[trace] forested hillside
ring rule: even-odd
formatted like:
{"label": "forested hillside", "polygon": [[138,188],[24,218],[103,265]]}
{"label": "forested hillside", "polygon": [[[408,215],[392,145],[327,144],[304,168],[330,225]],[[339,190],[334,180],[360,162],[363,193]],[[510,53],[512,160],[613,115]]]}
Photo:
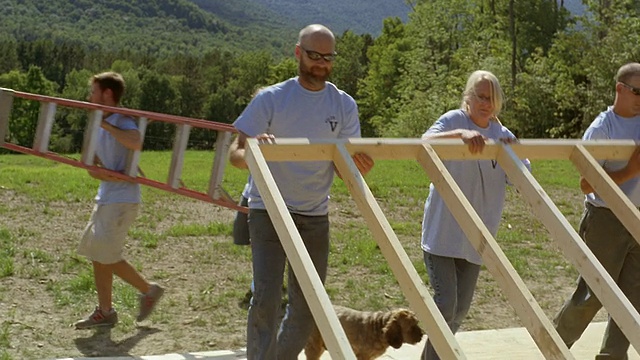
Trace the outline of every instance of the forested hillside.
{"label": "forested hillside", "polygon": [[[331,80],[354,97],[358,103],[364,136],[417,137],[442,113],[458,106],[466,78],[473,70],[484,69],[494,72],[500,80],[506,95],[505,107],[500,117],[518,136],[532,138],[579,136],[596,115],[612,102],[615,70],[623,63],[640,59],[640,2],[617,1],[602,3],[584,0],[589,16],[575,17],[557,0],[532,0],[520,2],[512,0],[434,0],[414,2],[407,22],[394,17],[384,19],[381,35],[376,37],[351,31],[337,34],[337,56]],[[255,10],[249,3],[254,0],[191,2],[176,0],[137,2],[109,0],[94,3],[86,0],[41,2],[24,0],[0,0],[5,11],[0,13],[0,87],[76,99],[86,99],[88,79],[93,73],[110,69],[123,73],[128,84],[124,105],[128,107],[224,122],[232,122],[246,105],[255,89],[296,75],[297,66],[292,54],[299,25],[291,26],[279,15]],[[51,142],[53,151],[78,151],[87,114],[60,111]],[[27,144],[33,139],[37,109],[17,101],[7,140]],[[146,148],[161,149],[170,147],[173,128],[154,123],[148,130]],[[195,131],[192,146],[209,147],[214,140],[207,134]],[[159,27],[156,32],[150,30],[149,24]],[[271,35],[280,30],[283,36]]]}
{"label": "forested hillside", "polygon": [[287,44],[295,37],[299,28],[309,23],[325,23],[339,33],[349,29],[357,33],[367,33],[379,35],[384,17],[398,16],[406,20],[410,7],[401,0],[341,1],[333,0],[326,2],[242,0],[150,0],[144,1],[108,0],[96,2],[89,0],[0,0],[0,36],[10,36],[18,40],[50,39],[58,42],[63,41],[79,42],[91,48],[112,49],[128,48],[135,51],[163,55],[177,52],[201,54],[213,48],[235,51],[259,50],[269,50],[276,54],[288,54]]}
{"label": "forested hillside", "polygon": [[[89,49],[126,49],[155,56],[164,56],[178,52],[186,54],[202,54],[214,48],[233,51],[244,51],[261,48],[281,55],[285,51],[285,47],[295,36],[296,28],[287,26],[284,21],[274,22],[274,17],[261,16],[252,18],[260,11],[245,12],[246,22],[237,25],[227,21],[225,17],[236,11],[240,1],[209,0],[213,8],[219,10],[219,14],[203,10],[191,1],[183,0],[147,0],[143,1],[113,0],[96,1],[88,0],[0,0],[0,36],[29,41],[46,39],[61,42],[81,43]],[[241,16],[232,16],[230,20],[236,20]]]}

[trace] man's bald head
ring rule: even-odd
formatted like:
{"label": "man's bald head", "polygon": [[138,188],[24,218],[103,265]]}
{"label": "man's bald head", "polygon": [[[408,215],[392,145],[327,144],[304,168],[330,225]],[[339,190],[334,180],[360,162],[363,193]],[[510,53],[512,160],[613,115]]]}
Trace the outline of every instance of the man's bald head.
{"label": "man's bald head", "polygon": [[303,46],[308,46],[310,42],[314,42],[320,39],[325,40],[329,38],[334,45],[335,43],[335,37],[333,33],[326,26],[318,24],[313,24],[307,26],[300,31],[298,39],[298,44]]}

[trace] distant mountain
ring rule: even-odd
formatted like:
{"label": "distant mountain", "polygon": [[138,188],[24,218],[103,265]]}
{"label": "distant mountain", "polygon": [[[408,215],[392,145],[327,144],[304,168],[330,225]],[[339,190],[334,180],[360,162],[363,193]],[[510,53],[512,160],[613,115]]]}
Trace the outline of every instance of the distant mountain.
{"label": "distant mountain", "polygon": [[585,6],[582,1],[583,0],[564,0],[564,6],[572,15],[576,16],[580,16],[584,14],[587,11]]}
{"label": "distant mountain", "polygon": [[[405,23],[412,8],[403,0],[259,0],[191,0],[203,9],[210,12],[236,26],[246,26],[255,22],[259,23],[263,26],[270,26],[291,31],[312,23],[319,23],[329,26],[338,36],[348,29],[358,34],[369,33],[375,37],[381,34],[383,19],[390,17],[400,17]],[[581,0],[564,0],[563,5],[574,15],[582,15],[586,10]]]}
{"label": "distant mountain", "polygon": [[397,16],[406,21],[411,8],[402,0],[322,0],[316,1],[302,0],[191,0],[203,9],[211,12],[235,25],[250,24],[253,20],[278,26],[298,29],[312,23],[320,23],[328,26],[338,35],[347,30],[351,30],[358,34],[368,33],[376,37],[381,33],[383,18]]}
{"label": "distant mountain", "polygon": [[282,51],[287,54],[290,54],[291,48],[291,44],[295,41],[299,27],[297,23],[257,3],[253,0],[188,0],[196,5],[202,10],[224,20],[230,26],[239,30],[247,37],[271,37],[263,40],[266,47],[274,47]]}
{"label": "distant mountain", "polygon": [[260,5],[297,23],[298,27],[313,23],[319,23],[329,26],[337,35],[349,29],[358,34],[368,33],[374,36],[380,35],[382,27],[383,19],[390,17],[399,17],[406,22],[410,8],[404,0],[247,0]]}

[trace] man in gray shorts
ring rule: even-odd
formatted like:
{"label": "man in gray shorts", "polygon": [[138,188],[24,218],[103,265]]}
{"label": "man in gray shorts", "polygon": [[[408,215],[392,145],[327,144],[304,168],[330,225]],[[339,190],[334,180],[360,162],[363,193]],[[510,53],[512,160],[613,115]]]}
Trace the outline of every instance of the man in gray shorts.
{"label": "man in gray shorts", "polygon": [[[585,209],[579,228],[579,232],[583,240],[627,297],[635,308],[640,310],[640,246],[584,178],[580,179],[581,190],[586,194]],[[613,106],[598,115],[585,132],[582,140],[609,139],[627,139],[640,141],[640,63],[629,63],[620,68],[615,78],[616,84],[616,95]],[[555,319],[556,329],[566,344],[570,346],[578,340],[587,326],[602,306],[582,277],[579,277],[577,287],[571,298],[567,300]],[[636,207],[640,207],[640,147],[637,147],[628,161],[600,161],[604,169]],[[614,321],[609,318],[600,351],[595,359],[627,359],[629,342]]]}
{"label": "man in gray shorts", "polygon": [[[101,181],[96,198],[96,204],[79,246],[78,253],[90,259],[93,266],[95,283],[98,296],[98,305],[88,317],[75,323],[76,329],[84,329],[102,326],[114,326],[118,320],[117,313],[112,305],[113,276],[114,274],[140,291],[140,307],[137,321],[142,321],[149,315],[165,290],[157,284],[148,282],[130,263],[123,258],[123,249],[128,230],[136,217],[141,200],[140,185],[111,176],[89,171],[91,176]],[[129,150],[139,150],[142,146],[141,136],[133,118],[119,114],[105,113],[101,125],[96,153],[96,163],[107,169],[121,172],[125,170],[127,157]],[[106,72],[92,76],[90,81],[91,89],[89,102],[109,106],[117,106],[126,86],[121,75],[113,72]]]}

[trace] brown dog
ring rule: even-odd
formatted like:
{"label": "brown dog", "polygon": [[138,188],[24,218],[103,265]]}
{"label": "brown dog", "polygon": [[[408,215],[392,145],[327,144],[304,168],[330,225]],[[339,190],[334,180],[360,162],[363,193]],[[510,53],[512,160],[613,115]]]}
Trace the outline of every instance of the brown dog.
{"label": "brown dog", "polygon": [[[367,360],[374,359],[384,354],[388,346],[395,348],[401,347],[403,343],[415,344],[421,341],[424,331],[419,327],[417,318],[412,311],[405,309],[398,309],[385,312],[365,312],[339,306],[335,306],[336,313],[344,329],[351,346],[358,360]],[[305,354],[308,360],[318,360],[326,348],[318,328],[315,328],[310,337],[305,347]]]}

